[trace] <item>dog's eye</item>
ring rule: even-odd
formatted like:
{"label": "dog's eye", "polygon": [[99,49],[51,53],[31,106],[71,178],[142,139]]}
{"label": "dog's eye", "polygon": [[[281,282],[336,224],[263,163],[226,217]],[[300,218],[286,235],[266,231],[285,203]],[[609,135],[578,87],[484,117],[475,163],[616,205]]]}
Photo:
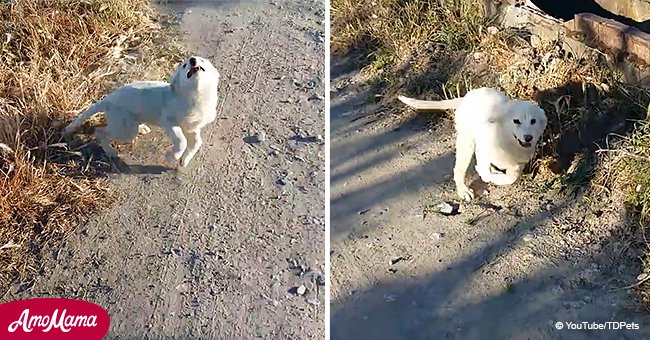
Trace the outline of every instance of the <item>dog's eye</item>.
{"label": "dog's eye", "polygon": [[536,119],[532,119],[531,121],[531,125],[534,125],[536,123]]}
{"label": "dog's eye", "polygon": [[518,125],[522,124],[521,123],[519,119],[514,119],[513,122],[514,123]]}
{"label": "dog's eye", "polygon": [[183,63],[183,68],[186,68],[186,64],[187,66],[186,62],[184,65]]}

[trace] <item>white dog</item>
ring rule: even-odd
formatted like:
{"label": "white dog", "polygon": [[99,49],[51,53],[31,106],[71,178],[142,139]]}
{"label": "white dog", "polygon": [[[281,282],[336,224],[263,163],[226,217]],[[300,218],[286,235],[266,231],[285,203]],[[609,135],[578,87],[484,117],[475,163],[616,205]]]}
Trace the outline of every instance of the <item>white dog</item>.
{"label": "white dog", "polygon": [[497,185],[510,185],[517,181],[521,175],[523,169],[533,156],[535,148],[547,125],[547,118],[543,110],[536,103],[519,100],[510,100],[501,92],[491,88],[479,88],[468,92],[464,97],[440,101],[425,101],[399,96],[399,100],[408,105],[417,109],[427,109],[438,110],[455,109],[456,145],[456,161],[454,169],[454,179],[458,194],[463,199],[470,202],[474,197],[474,191],[466,185],[466,174],[474,155],[476,159],[476,170],[483,181]]}
{"label": "white dog", "polygon": [[151,130],[145,123],[157,125],[163,128],[173,142],[172,150],[167,153],[167,159],[177,162],[182,158],[181,163],[183,167],[187,166],[202,144],[200,129],[215,120],[218,97],[217,89],[220,75],[214,66],[206,59],[196,56],[192,56],[179,65],[173,74],[170,83],[159,81],[141,81],[122,86],[91,106],[81,114],[65,129],[64,134],[70,135],[87,119],[100,112],[105,112],[106,127],[97,128],[95,134],[105,153],[110,157],[117,157],[118,153],[110,144],[111,140],[123,143],[131,142],[138,134],[147,134]]}

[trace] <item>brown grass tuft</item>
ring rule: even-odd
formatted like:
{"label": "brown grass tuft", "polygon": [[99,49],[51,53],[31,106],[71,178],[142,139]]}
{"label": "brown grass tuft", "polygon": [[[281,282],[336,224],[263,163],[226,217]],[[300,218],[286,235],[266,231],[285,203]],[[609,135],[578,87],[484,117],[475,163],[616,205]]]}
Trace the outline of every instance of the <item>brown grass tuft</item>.
{"label": "brown grass tuft", "polygon": [[41,247],[50,241],[60,239],[85,217],[111,203],[113,197],[102,177],[107,164],[86,154],[84,147],[68,145],[61,137],[60,130],[69,119],[121,82],[145,77],[163,79],[171,69],[171,61],[178,60],[180,50],[156,21],[157,17],[147,0],[20,0],[0,2],[0,84],[0,165],[0,287],[5,287],[11,282],[38,271]]}

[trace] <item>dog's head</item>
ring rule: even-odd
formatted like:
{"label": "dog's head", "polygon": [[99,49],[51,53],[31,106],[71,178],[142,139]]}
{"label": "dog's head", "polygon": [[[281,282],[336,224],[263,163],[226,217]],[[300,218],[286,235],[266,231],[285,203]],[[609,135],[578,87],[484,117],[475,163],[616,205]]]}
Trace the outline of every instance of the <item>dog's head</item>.
{"label": "dog's head", "polygon": [[544,112],[539,106],[532,102],[519,100],[513,100],[510,104],[508,110],[507,121],[503,123],[507,126],[514,143],[525,149],[532,148],[535,146],[543,134],[547,124],[547,118]]}
{"label": "dog's head", "polygon": [[209,60],[198,56],[192,56],[180,63],[175,72],[174,72],[170,81],[170,86],[172,91],[186,95],[190,95],[193,93],[197,93],[203,89],[215,87],[218,83],[219,79],[219,73]]}

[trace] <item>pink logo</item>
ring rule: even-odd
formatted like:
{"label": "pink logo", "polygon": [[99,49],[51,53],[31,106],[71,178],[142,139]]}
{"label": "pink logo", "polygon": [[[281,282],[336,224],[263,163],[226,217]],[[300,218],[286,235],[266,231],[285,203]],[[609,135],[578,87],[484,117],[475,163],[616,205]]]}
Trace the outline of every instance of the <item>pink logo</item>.
{"label": "pink logo", "polygon": [[107,312],[101,307],[88,301],[59,298],[36,298],[32,299],[14,301],[0,305],[0,339],[101,339],[107,334],[110,324],[110,318]]}

